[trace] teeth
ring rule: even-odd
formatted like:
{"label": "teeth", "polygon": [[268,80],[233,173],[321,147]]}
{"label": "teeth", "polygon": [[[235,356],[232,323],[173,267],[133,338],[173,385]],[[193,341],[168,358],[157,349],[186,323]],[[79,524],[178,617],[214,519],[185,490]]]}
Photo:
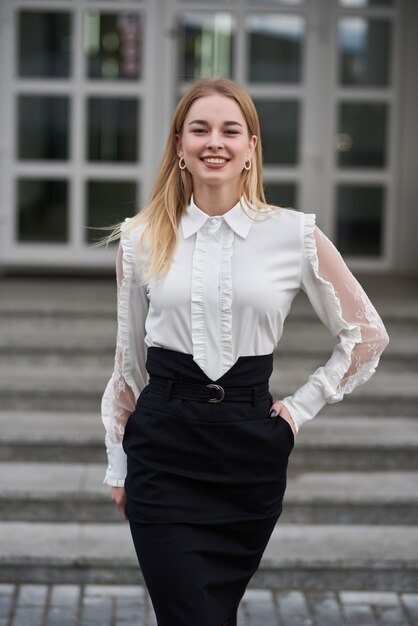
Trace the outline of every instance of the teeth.
{"label": "teeth", "polygon": [[226,159],[218,158],[205,158],[204,161],[208,163],[219,164],[225,163],[226,161]]}

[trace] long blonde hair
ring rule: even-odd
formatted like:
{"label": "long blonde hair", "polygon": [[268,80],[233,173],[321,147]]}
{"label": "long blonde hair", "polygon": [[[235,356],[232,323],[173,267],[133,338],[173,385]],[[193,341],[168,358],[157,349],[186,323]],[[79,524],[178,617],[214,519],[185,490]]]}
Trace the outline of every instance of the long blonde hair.
{"label": "long blonde hair", "polygon": [[[230,79],[222,78],[203,78],[194,83],[178,102],[172,121],[165,150],[154,184],[148,205],[127,222],[123,222],[104,228],[113,228],[112,232],[93,245],[107,244],[120,238],[122,232],[129,232],[141,224],[146,224],[138,243],[138,247],[143,245],[147,252],[144,263],[149,268],[148,272],[143,272],[143,284],[154,276],[158,279],[166,274],[171,264],[177,242],[178,228],[182,215],[190,203],[193,190],[192,178],[187,169],[181,170],[178,163],[176,136],[182,134],[184,122],[192,103],[199,98],[217,93],[235,100],[241,110],[247,125],[249,136],[256,135],[258,139],[250,170],[243,169],[240,184],[240,200],[242,196],[248,206],[257,213],[269,212],[282,208],[266,204],[262,180],[262,155],[260,126],[257,111],[251,98],[242,87]],[[240,207],[246,212],[242,202]]]}

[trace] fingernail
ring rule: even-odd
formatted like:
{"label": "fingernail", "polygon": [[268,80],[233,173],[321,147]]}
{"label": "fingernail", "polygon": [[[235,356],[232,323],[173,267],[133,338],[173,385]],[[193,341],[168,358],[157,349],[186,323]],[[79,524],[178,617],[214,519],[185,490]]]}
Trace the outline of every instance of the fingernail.
{"label": "fingernail", "polygon": [[277,411],[274,409],[272,409],[269,414],[270,417],[275,417],[277,415]]}

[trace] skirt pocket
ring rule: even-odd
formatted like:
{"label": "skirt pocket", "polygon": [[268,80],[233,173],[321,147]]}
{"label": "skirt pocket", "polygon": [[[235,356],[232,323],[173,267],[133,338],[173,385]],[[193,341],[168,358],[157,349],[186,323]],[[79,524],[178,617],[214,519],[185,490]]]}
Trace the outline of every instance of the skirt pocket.
{"label": "skirt pocket", "polygon": [[[157,409],[148,407],[148,400],[135,411],[123,446],[128,458],[128,473],[125,487],[128,498],[130,518],[139,521],[185,521],[198,523],[267,517],[280,514],[285,490],[288,458],[292,448],[292,443],[284,420],[269,417],[267,411],[270,405],[266,402],[263,415],[252,419],[254,412],[250,410],[229,421],[206,421],[206,414],[202,415],[202,421],[164,413],[161,406]],[[214,407],[205,405],[205,411],[211,412]]]}
{"label": "skirt pocket", "polygon": [[284,427],[287,432],[291,445],[291,449],[293,449],[295,442],[294,434],[289,422],[280,415],[278,415],[273,419],[277,419],[280,423],[284,423]]}

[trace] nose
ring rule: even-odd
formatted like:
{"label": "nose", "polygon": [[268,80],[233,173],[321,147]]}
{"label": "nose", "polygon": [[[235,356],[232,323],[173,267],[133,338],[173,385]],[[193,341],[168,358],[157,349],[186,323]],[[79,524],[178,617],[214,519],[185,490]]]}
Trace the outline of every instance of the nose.
{"label": "nose", "polygon": [[215,149],[223,147],[223,143],[221,138],[217,132],[215,131],[216,132],[212,132],[208,138],[207,145],[208,148],[215,148]]}

